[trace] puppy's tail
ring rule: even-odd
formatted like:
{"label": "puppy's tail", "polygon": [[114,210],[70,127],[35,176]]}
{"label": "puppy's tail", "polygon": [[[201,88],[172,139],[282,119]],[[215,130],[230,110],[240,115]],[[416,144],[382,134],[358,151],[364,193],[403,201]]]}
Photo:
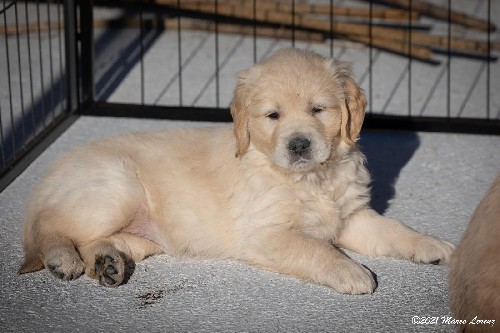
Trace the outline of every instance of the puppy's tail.
{"label": "puppy's tail", "polygon": [[42,261],[36,253],[30,254],[27,253],[26,256],[24,263],[22,264],[17,273],[19,274],[23,274],[33,272],[40,270],[44,268],[43,262]]}

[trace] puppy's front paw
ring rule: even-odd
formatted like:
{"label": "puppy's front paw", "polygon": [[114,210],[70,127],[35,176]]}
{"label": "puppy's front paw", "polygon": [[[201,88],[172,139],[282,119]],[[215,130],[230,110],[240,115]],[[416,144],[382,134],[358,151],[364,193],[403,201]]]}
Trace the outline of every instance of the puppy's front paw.
{"label": "puppy's front paw", "polygon": [[345,294],[372,294],[376,287],[376,283],[373,274],[367,269],[361,265],[350,259],[341,259],[334,267],[334,271],[329,283],[330,287],[334,288],[337,292]]}
{"label": "puppy's front paw", "polygon": [[442,240],[432,236],[426,235],[422,235],[415,241],[413,250],[408,259],[418,263],[433,264],[447,264],[453,251],[455,247],[452,243]]}

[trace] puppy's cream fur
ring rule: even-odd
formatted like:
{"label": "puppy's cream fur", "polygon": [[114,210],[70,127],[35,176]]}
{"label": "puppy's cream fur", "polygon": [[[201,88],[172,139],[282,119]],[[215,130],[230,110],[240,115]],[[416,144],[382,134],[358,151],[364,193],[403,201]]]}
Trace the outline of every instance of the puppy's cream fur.
{"label": "puppy's cream fur", "polygon": [[[449,277],[449,282],[451,291],[450,298],[450,305],[455,319],[465,322],[456,326],[458,332],[498,332],[500,325],[500,175],[498,175],[485,196],[478,205],[474,212],[469,225],[451,258]],[[494,320],[494,322],[478,324],[479,320]]]}
{"label": "puppy's cream fur", "polygon": [[176,255],[238,259],[253,265],[329,286],[342,293],[358,294],[372,293],[376,286],[372,273],[335,248],[342,247],[368,256],[389,256],[427,263],[448,261],[454,245],[433,237],[421,234],[392,219],[381,216],[369,208],[369,175],[364,165],[364,157],[355,144],[363,122],[366,99],[351,75],[348,64],[296,49],[282,49],[258,65],[240,73],[231,108],[234,121],[233,127],[184,129],[152,133],[136,133],[91,143],[73,150],[58,160],[35,190],[29,202],[24,233],[26,259],[19,273],[29,272],[45,267],[61,279],[73,279],[84,272],[109,287],[122,283],[127,261],[138,261],[149,255],[164,252]]}

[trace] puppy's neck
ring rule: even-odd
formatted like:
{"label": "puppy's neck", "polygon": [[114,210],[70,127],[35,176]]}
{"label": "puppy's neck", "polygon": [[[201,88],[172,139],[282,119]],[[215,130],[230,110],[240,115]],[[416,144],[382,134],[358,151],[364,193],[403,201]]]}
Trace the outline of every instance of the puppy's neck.
{"label": "puppy's neck", "polygon": [[326,174],[325,170],[313,170],[308,172],[302,173],[296,173],[292,175],[292,179],[297,183],[302,182],[306,182],[315,185],[320,185],[325,178],[326,178]]}

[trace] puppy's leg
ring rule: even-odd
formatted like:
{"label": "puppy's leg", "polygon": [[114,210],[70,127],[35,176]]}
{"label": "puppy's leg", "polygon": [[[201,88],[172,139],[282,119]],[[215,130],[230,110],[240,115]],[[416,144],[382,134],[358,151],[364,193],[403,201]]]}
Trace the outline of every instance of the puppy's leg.
{"label": "puppy's leg", "polygon": [[44,212],[31,219],[24,227],[24,238],[25,260],[18,271],[18,274],[23,274],[47,268],[52,275],[63,280],[71,280],[80,276],[84,270],[84,265],[77,251],[73,239],[61,230],[54,230],[53,225],[64,225],[66,220],[64,216]]}
{"label": "puppy's leg", "polygon": [[[90,146],[79,149],[62,158],[46,176],[35,190],[29,202],[24,230],[24,244],[26,258],[19,272],[25,273],[46,267],[57,277],[64,279],[76,278],[84,271],[84,264],[75,248],[109,236],[121,231],[135,222],[139,225],[149,219],[146,190],[138,177],[138,173],[133,160],[126,155],[121,156],[116,152]],[[117,253],[111,251],[111,258],[117,259]],[[108,266],[105,257],[103,262]]]}
{"label": "puppy's leg", "polygon": [[435,237],[423,234],[416,231],[394,219],[385,217],[370,209],[358,211],[354,214],[345,222],[345,226],[336,244],[342,247],[364,255],[373,256],[386,256],[398,258],[402,258],[421,263],[447,263],[454,248],[453,244],[439,239]]}
{"label": "puppy's leg", "polygon": [[308,280],[331,287],[340,293],[353,294],[371,294],[376,286],[372,273],[359,264],[342,254],[328,243],[314,239],[292,230],[282,230],[279,232],[270,234],[256,242],[247,243],[252,247],[251,252],[246,254],[246,261],[263,268]]}
{"label": "puppy's leg", "polygon": [[[43,258],[42,260],[45,267],[49,270],[51,274],[58,278],[66,281],[74,279],[80,276],[84,270],[84,264],[76,250],[75,246],[69,238],[63,237],[48,237],[44,239],[40,249],[43,254]],[[21,269],[19,273],[23,273]]]}
{"label": "puppy's leg", "polygon": [[80,247],[79,250],[85,264],[85,272],[90,277],[98,280],[101,285],[109,287],[114,287],[120,285],[126,276],[127,272],[127,265],[141,260],[150,255],[161,253],[162,251],[156,244],[146,239],[127,233],[122,232],[109,237],[100,239]]}

